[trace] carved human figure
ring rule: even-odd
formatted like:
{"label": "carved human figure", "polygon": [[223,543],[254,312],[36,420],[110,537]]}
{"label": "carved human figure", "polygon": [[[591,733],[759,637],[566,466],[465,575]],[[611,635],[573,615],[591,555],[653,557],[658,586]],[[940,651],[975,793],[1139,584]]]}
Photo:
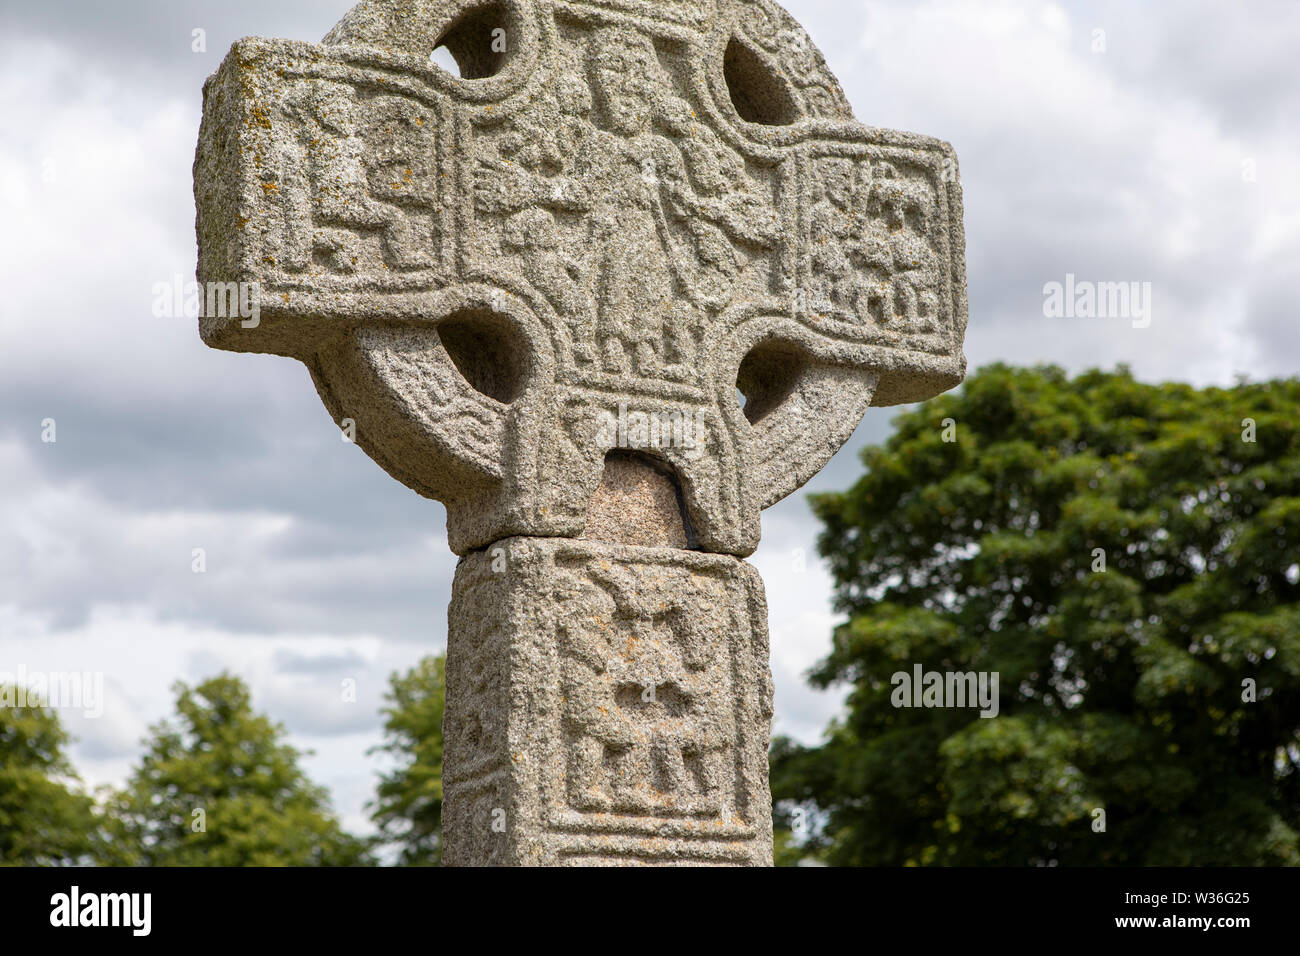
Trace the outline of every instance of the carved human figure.
{"label": "carved human figure", "polygon": [[547,298],[558,315],[569,323],[574,347],[574,362],[581,368],[595,363],[596,316],[588,264],[566,253],[555,215],[587,212],[591,205],[591,152],[588,146],[596,131],[587,119],[591,109],[591,93],[580,77],[561,75],[540,95],[534,111],[510,121],[509,129],[498,138],[495,151],[481,157],[475,172],[475,207],[482,212],[507,214],[500,236],[501,251],[514,255],[522,275]]}
{"label": "carved human figure", "polygon": [[854,201],[854,163],[847,159],[824,159],[818,165],[821,177],[816,188],[817,198],[810,211],[812,250],[812,285],[809,306],[815,312],[828,313],[839,319],[852,319],[858,299],[857,277],[851,260],[855,240]]}
{"label": "carved human figure", "polygon": [[439,206],[434,124],[428,110],[401,96],[374,96],[367,105],[370,133],[365,137],[367,179],[370,195],[382,202],[382,239],[386,262],[399,270],[432,266],[437,236],[433,213]]}
{"label": "carved human figure", "polygon": [[591,345],[595,332],[595,315],[586,281],[587,277],[580,261],[567,253],[559,235],[554,216],[544,208],[532,207],[513,214],[506,221],[502,238],[502,251],[516,254],[520,269],[527,280],[549,299],[559,315],[567,319],[573,332],[574,360],[580,367],[592,364],[594,357]]}
{"label": "carved human figure", "polygon": [[[491,153],[478,158],[474,200],[480,212],[506,214],[502,250],[518,254],[524,273],[571,324],[577,365],[590,364],[598,350],[603,371],[654,378],[688,380],[695,363],[704,314],[723,308],[755,251],[772,247],[779,229],[771,200],[754,187],[742,161],[712,130],[698,123],[688,103],[676,94],[648,38],[635,31],[611,28],[596,32],[588,48],[586,68],[576,75],[556,72],[552,86],[543,86],[529,114],[508,120]],[[529,244],[527,234],[542,240],[554,230],[536,210],[550,217],[589,212],[588,259],[557,263],[545,247]],[[528,263],[530,253],[540,253],[541,263]]]}
{"label": "carved human figure", "polygon": [[879,324],[899,323],[909,331],[934,332],[937,328],[938,299],[934,291],[940,280],[937,270],[939,259],[928,238],[934,198],[922,183],[901,178],[890,163],[877,163],[874,168],[866,205],[866,221],[874,223],[875,231],[861,241],[855,262],[880,277],[869,312]]}
{"label": "carved human figure", "polygon": [[[694,123],[690,106],[674,92],[651,42],[643,34],[618,27],[595,32],[589,47],[588,72],[594,96],[597,156],[602,157],[592,209],[593,243],[600,257],[597,264],[601,349],[605,371],[675,379],[691,377],[703,312],[720,307],[743,265],[732,245],[771,246],[776,232],[775,213],[750,186],[743,164],[712,132]],[[685,233],[694,268],[685,268],[674,244],[674,231]]]}
{"label": "carved human figure", "polygon": [[651,43],[637,33],[613,29],[597,32],[590,48],[588,75],[594,94],[598,155],[604,158],[592,214],[593,245],[597,251],[598,299],[601,359],[606,372],[654,377],[662,373],[661,346],[666,314],[674,309],[675,296],[660,188],[661,176],[671,176],[674,161],[672,145],[654,130],[653,116],[665,92],[655,76],[660,67]]}
{"label": "carved human figure", "polygon": [[778,222],[770,197],[761,197],[741,157],[725,145],[714,131],[698,123],[684,100],[670,101],[660,121],[679,146],[688,178],[670,177],[664,183],[670,213],[690,239],[690,248],[677,260],[696,265],[684,279],[685,291],[700,308],[715,312],[725,306],[754,253],[772,248],[778,233]]}

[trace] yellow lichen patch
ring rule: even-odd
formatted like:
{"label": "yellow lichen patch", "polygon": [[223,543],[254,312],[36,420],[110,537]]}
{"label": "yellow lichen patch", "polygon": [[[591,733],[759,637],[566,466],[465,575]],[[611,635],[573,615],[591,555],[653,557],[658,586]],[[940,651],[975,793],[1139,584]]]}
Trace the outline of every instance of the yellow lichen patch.
{"label": "yellow lichen patch", "polygon": [[277,183],[272,182],[269,182],[261,184],[265,194],[269,195],[273,193],[278,192],[279,188]]}

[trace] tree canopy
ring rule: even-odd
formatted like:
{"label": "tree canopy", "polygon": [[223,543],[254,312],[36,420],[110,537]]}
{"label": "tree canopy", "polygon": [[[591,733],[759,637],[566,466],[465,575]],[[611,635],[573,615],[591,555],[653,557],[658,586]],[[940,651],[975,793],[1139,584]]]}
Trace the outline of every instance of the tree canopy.
{"label": "tree canopy", "polygon": [[372,817],[385,839],[399,847],[398,862],[404,865],[439,865],[441,857],[442,768],[443,752],[442,724],[445,705],[445,654],[425,657],[406,674],[392,674],[386,699],[385,742],[375,749],[396,759],[397,765],[391,772],[382,776]]}
{"label": "tree canopy", "polygon": [[[1300,382],[1292,380],[1218,388],[1140,384],[1126,369],[1069,376],[1059,368],[1017,369],[995,364],[970,377],[963,388],[901,414],[887,443],[863,450],[866,473],[846,492],[812,496],[813,509],[825,526],[818,543],[834,577],[836,606],[848,619],[834,633],[832,653],[809,675],[816,686],[848,685],[847,711],[816,748],[777,739],[772,749],[773,791],[788,826],[795,806],[818,823],[806,848],[842,865],[1090,864],[1095,865],[1300,864]],[[918,665],[937,671],[999,674],[1000,713],[982,720],[974,709],[894,707],[892,675]]]}
{"label": "tree canopy", "polygon": [[111,838],[104,852],[104,864],[179,866],[358,865],[370,862],[367,843],[344,832],[330,811],[326,789],[311,783],[298,765],[302,753],[284,742],[285,729],[253,711],[249,690],[239,678],[225,673],[192,687],[176,683],[176,719],[153,726],[143,759],[122,791],[111,798],[107,807]]}
{"label": "tree canopy", "polygon": [[[0,865],[67,865],[83,863],[94,850],[97,823],[92,811],[93,800],[80,789],[64,751],[69,739],[54,711],[38,705],[9,706],[0,706]],[[13,697],[12,688],[7,688],[6,700]]]}

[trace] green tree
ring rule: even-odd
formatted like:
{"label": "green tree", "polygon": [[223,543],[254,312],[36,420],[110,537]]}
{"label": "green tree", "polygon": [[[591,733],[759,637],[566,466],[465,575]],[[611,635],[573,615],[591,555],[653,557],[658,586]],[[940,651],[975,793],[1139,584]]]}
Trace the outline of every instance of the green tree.
{"label": "green tree", "polygon": [[54,712],[41,706],[17,706],[18,689],[7,684],[0,691],[0,865],[70,865],[84,863],[95,848],[97,826],[92,799],[80,790],[64,751],[69,739]]}
{"label": "green tree", "polygon": [[224,673],[192,688],[179,681],[175,686],[177,719],[153,726],[145,755],[123,791],[108,800],[111,839],[103,855],[105,864],[160,866],[362,865],[371,862],[365,842],[344,832],[330,811],[326,789],[311,783],[297,764],[303,753],[283,742],[286,729],[253,711],[249,690],[240,678]]}
{"label": "green tree", "polygon": [[[848,616],[810,680],[819,687],[848,684],[847,712],[816,748],[779,740],[773,746],[773,789],[783,811],[800,802],[818,809],[825,823],[809,846],[840,865],[919,864],[1259,865],[1300,863],[1300,382],[1292,380],[1209,389],[1137,383],[1126,369],[1068,377],[1060,368],[1014,369],[998,364],[969,379],[964,388],[904,413],[888,443],[863,451],[866,474],[847,492],[812,497],[824,528],[818,545],[833,571],[837,608]],[[984,671],[999,674],[1001,711],[995,719],[980,719],[972,709],[895,708],[891,676],[920,663],[927,671]]]}
{"label": "green tree", "polygon": [[424,658],[405,674],[392,674],[388,691],[384,743],[374,749],[397,759],[397,766],[392,772],[382,776],[372,817],[384,838],[400,848],[398,862],[404,865],[439,865],[441,858],[442,773],[443,745],[442,727],[445,704],[445,654]]}

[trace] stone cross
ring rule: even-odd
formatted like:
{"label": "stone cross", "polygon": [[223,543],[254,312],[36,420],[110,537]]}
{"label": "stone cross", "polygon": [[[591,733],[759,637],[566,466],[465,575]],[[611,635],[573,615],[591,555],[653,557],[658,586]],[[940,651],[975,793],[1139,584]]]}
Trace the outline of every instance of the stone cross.
{"label": "stone cross", "polygon": [[[759,544],[761,511],[806,483],[851,435],[868,407],[926,400],[963,380],[966,307],[961,198],[952,148],[928,137],[861,126],[805,30],[770,0],[363,0],[321,42],[240,40],[204,87],[204,113],[194,170],[200,281],[257,283],[260,320],[205,315],[200,334],[214,348],[285,355],[305,362],[333,419],[393,477],[446,506],[450,547],[460,556],[449,612],[444,774],[444,860],[450,864],[771,864],[772,834],[767,764],[772,698],[763,583],[744,559]],[[459,77],[431,61],[440,46],[456,59]]]}

